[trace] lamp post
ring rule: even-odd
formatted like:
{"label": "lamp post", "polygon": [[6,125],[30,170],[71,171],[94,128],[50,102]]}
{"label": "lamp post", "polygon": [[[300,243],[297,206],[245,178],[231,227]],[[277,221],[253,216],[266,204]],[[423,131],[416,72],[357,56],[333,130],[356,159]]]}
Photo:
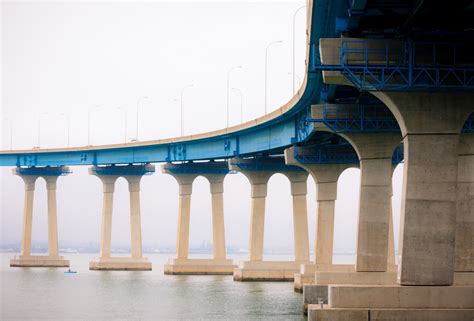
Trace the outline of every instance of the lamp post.
{"label": "lamp post", "polygon": [[306,5],[300,7],[294,12],[293,19],[293,95],[294,95],[296,91],[295,86],[295,80],[296,76],[295,69],[295,28],[296,16],[298,12],[304,8],[306,8]]}
{"label": "lamp post", "polygon": [[10,150],[12,150],[12,143],[13,139],[12,132],[12,120],[8,118],[3,118],[3,120],[9,123],[10,135]]}
{"label": "lamp post", "polygon": [[41,141],[40,137],[41,133],[41,122],[42,116],[48,115],[48,113],[46,112],[44,113],[40,113],[38,117],[38,137],[37,148],[40,148],[41,144],[40,146]]}
{"label": "lamp post", "polygon": [[229,93],[230,75],[231,72],[236,69],[240,69],[243,67],[241,66],[235,66],[231,68],[230,68],[227,73],[227,129],[229,126]]}
{"label": "lamp post", "polygon": [[267,74],[268,68],[267,64],[268,60],[268,51],[271,46],[278,43],[282,43],[284,41],[280,40],[277,40],[279,41],[274,41],[268,44],[265,51],[265,91],[264,89],[265,95],[265,114],[267,114]]}
{"label": "lamp post", "polygon": [[139,98],[137,102],[136,113],[136,135],[135,140],[138,141],[139,139],[138,135],[139,131],[139,112],[140,102],[145,99],[149,99],[148,98],[147,96],[143,96]]}
{"label": "lamp post", "polygon": [[70,147],[70,119],[69,115],[65,114],[66,113],[62,113],[58,115],[62,116],[65,117],[65,118],[67,122],[67,146]]}
{"label": "lamp post", "polygon": [[239,122],[243,123],[243,95],[241,90],[237,88],[232,88],[232,90],[234,90],[239,93],[240,97],[240,115],[241,121]]}
{"label": "lamp post", "polygon": [[292,75],[293,77],[293,96],[295,93],[295,86],[294,88],[295,78],[297,82],[297,85],[298,89],[301,85],[301,80],[299,76],[291,72],[288,72],[288,75]]}
{"label": "lamp post", "polygon": [[97,109],[102,107],[100,105],[96,105],[93,107],[88,109],[88,136],[87,145],[90,146],[91,127],[91,116],[92,110]]}
{"label": "lamp post", "polygon": [[117,107],[117,110],[123,111],[125,116],[124,123],[125,127],[124,138],[124,143],[127,143],[128,124],[128,112],[126,108],[124,107]]}
{"label": "lamp post", "polygon": [[180,134],[182,137],[184,134],[184,110],[183,97],[185,89],[195,86],[192,84],[187,84],[189,85],[184,86],[181,91],[180,111],[181,115]]}

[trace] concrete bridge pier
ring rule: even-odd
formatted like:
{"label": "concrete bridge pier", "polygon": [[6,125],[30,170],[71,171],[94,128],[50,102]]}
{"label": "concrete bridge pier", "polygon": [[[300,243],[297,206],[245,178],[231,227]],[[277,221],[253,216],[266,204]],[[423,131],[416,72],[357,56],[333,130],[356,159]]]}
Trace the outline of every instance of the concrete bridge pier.
{"label": "concrete bridge pier", "polygon": [[[177,255],[175,259],[170,259],[164,268],[164,274],[186,274],[190,275],[194,274],[213,275],[232,275],[234,266],[232,260],[226,258],[225,234],[224,219],[223,194],[223,182],[228,170],[227,163],[223,162],[210,162],[204,163],[165,164],[162,168],[163,172],[171,175],[178,181],[179,187],[179,203],[177,240],[176,247]],[[209,180],[212,204],[213,257],[212,259],[192,259],[188,258],[189,244],[190,212],[191,203],[192,187],[194,179],[198,176],[203,176]]]}
{"label": "concrete bridge pier", "polygon": [[[392,205],[391,201],[392,195],[392,175],[393,171],[392,158],[395,148],[400,142],[401,138],[400,134],[384,133],[371,134],[359,133],[347,133],[342,135],[351,143],[358,155],[360,163],[361,176],[356,259],[355,270],[349,272],[345,271],[323,272],[317,271],[315,275],[315,284],[323,285],[336,284],[396,284],[396,272],[392,263],[389,269],[388,260],[390,234]],[[389,261],[393,263],[393,258]]]}
{"label": "concrete bridge pier", "polygon": [[[444,92],[428,93],[399,93],[375,92],[374,94],[388,106],[397,119],[402,131],[405,152],[404,181],[403,185],[400,242],[400,254],[401,258],[397,274],[397,284],[380,286],[368,285],[330,285],[328,291],[328,306],[322,310],[316,306],[309,307],[309,320],[318,320],[341,319],[351,313],[351,320],[368,320],[367,315],[371,318],[386,319],[389,314],[391,320],[470,320],[474,315],[474,285],[458,285],[456,275],[456,253],[462,258],[462,247],[472,248],[472,244],[459,235],[467,235],[459,226],[459,221],[469,222],[472,216],[468,214],[468,220],[459,212],[465,200],[470,199],[465,179],[459,183],[459,164],[465,160],[459,158],[461,128],[468,117],[474,110],[472,93],[448,93]],[[462,279],[469,279],[469,276],[463,275]],[[458,258],[458,267],[463,266]]]}
{"label": "concrete bridge pier", "polygon": [[314,276],[316,271],[344,271],[349,272],[354,270],[354,265],[334,264],[332,260],[333,254],[334,223],[335,207],[335,201],[337,198],[337,182],[340,175],[345,169],[359,166],[354,164],[303,164],[294,158],[294,148],[290,148],[285,151],[285,161],[287,165],[292,165],[301,167],[311,174],[317,186],[316,224],[315,245],[315,258],[313,262],[301,264],[300,269],[294,276],[294,288],[296,292],[303,292],[303,285],[314,283]]}
{"label": "concrete bridge pier", "polygon": [[[152,270],[152,264],[142,254],[141,220],[140,203],[140,181],[143,175],[152,174],[155,170],[153,165],[149,164],[145,165],[107,166],[94,166],[89,169],[89,173],[98,177],[103,182],[103,201],[99,257],[93,259],[89,265],[89,270]],[[111,255],[112,216],[113,210],[113,197],[116,180],[120,177],[124,177],[128,182],[130,197],[130,219],[131,241],[131,257],[115,257]]]}
{"label": "concrete bridge pier", "polygon": [[[56,184],[59,176],[70,174],[69,168],[62,166],[59,167],[38,167],[22,168],[18,167],[13,170],[13,174],[20,176],[23,180],[25,184],[25,194],[24,205],[23,224],[20,255],[13,258],[10,262],[10,266],[15,267],[69,267],[69,260],[65,260],[62,256],[59,256],[57,220]],[[35,184],[38,177],[43,177],[46,182],[48,211],[48,255],[31,255],[32,225],[34,192],[35,188]]]}
{"label": "concrete bridge pier", "polygon": [[[249,260],[240,262],[234,270],[234,281],[293,281],[295,272],[298,272],[301,264],[309,262],[309,247],[306,198],[307,192],[306,184],[308,173],[295,167],[285,165],[282,159],[278,160],[258,159],[231,159],[230,164],[230,169],[240,171],[249,179],[251,186],[251,212],[249,242]],[[290,180],[293,203],[293,216],[295,261],[263,261],[264,239],[265,207],[268,179],[277,172],[284,174]]]}

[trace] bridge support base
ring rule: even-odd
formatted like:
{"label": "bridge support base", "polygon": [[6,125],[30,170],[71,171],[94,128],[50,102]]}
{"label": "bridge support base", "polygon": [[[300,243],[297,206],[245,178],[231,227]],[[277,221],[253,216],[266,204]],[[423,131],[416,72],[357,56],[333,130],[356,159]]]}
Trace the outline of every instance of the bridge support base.
{"label": "bridge support base", "polygon": [[295,273],[294,278],[294,290],[299,293],[303,293],[303,286],[313,284],[314,280],[315,272],[318,271],[350,272],[354,271],[354,265],[348,264],[319,264],[310,263],[306,264],[301,264],[299,273]]}
{"label": "bridge support base", "polygon": [[64,259],[63,256],[43,256],[45,255],[29,256],[22,255],[16,256],[10,260],[10,267],[69,267],[70,265],[69,260]]}
{"label": "bridge support base", "polygon": [[474,287],[462,286],[403,286],[395,285],[391,286],[343,285],[331,285],[328,289],[328,304],[323,306],[313,305],[308,305],[308,320],[312,321],[347,320],[355,321],[400,320],[420,321],[424,320],[463,321],[471,321],[474,317],[474,303],[472,299],[474,295]]}
{"label": "bridge support base", "polygon": [[232,275],[234,268],[233,261],[230,259],[169,259],[168,263],[164,265],[164,274],[175,275]]}
{"label": "bridge support base", "polygon": [[89,270],[105,270],[128,271],[152,271],[152,263],[146,258],[140,258],[118,257],[114,257],[106,258],[101,257],[95,258],[89,263]]}
{"label": "bridge support base", "polygon": [[234,269],[233,277],[234,281],[294,281],[294,274],[298,272],[300,266],[304,262],[292,261],[244,261],[239,263],[238,267]]}

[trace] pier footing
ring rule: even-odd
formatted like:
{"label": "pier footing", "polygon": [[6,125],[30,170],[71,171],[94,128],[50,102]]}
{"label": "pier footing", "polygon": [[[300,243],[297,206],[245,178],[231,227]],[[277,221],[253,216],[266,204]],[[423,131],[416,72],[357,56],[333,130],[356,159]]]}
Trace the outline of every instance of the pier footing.
{"label": "pier footing", "polygon": [[25,256],[21,255],[17,256],[10,260],[10,267],[66,267],[70,266],[69,260],[64,259],[63,256],[44,256],[40,255],[34,256]]}
{"label": "pier footing", "polygon": [[126,271],[130,270],[137,271],[152,271],[152,263],[146,258],[140,258],[116,257],[111,258],[96,258],[89,263],[89,270],[109,270]]}
{"label": "pier footing", "polygon": [[234,267],[232,259],[223,259],[219,260],[213,259],[170,259],[164,267],[164,274],[177,275],[232,275]]}

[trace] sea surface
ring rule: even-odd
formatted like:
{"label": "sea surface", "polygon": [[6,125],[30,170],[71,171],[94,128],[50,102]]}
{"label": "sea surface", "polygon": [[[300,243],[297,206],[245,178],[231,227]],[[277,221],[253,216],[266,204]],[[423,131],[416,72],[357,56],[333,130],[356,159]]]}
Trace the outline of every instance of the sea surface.
{"label": "sea surface", "polygon": [[[89,271],[88,264],[94,254],[63,254],[71,262],[71,269],[77,271],[77,274],[64,274],[65,269],[41,268],[9,268],[9,261],[16,253],[1,253],[0,280],[0,320],[289,320],[304,320],[302,308],[302,294],[293,292],[293,282],[234,282],[231,276],[176,276],[163,274],[163,265],[172,254],[145,254],[153,264],[153,271]],[[288,256],[269,255],[265,259],[274,260],[292,259]],[[233,256],[234,260],[245,259],[245,256]],[[338,263],[347,259],[339,257]],[[194,257],[206,257],[206,254]]]}

